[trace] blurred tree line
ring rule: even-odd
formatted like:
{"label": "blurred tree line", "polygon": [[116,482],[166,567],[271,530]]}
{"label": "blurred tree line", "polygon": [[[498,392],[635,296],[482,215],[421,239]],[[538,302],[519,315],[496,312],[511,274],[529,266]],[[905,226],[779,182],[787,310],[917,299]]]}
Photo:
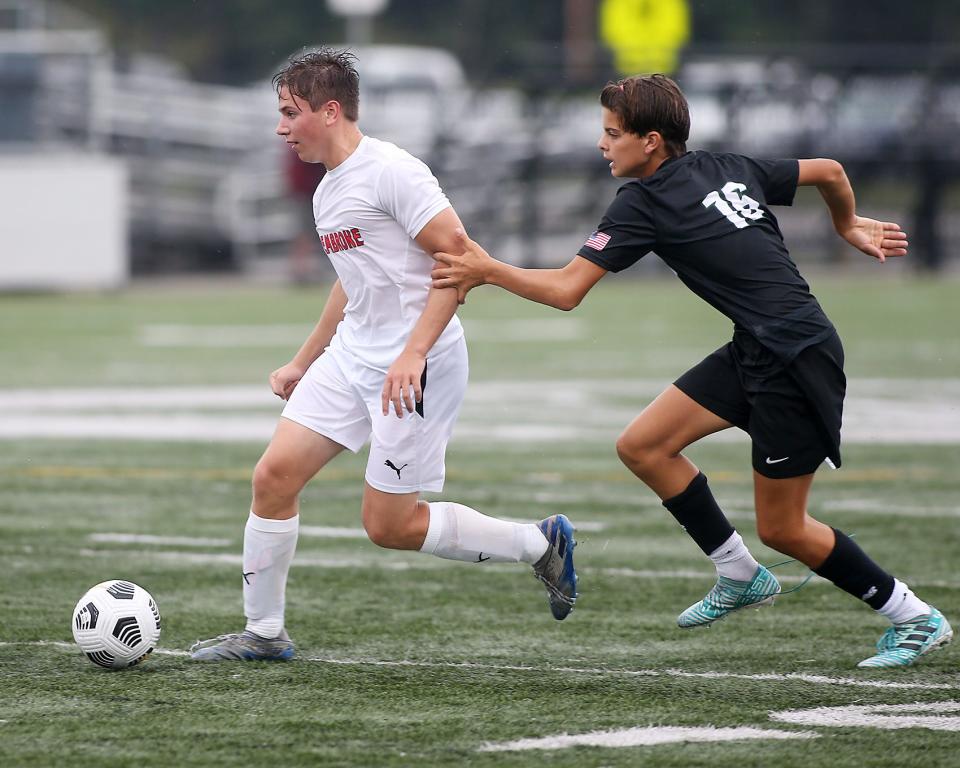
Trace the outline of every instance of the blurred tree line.
{"label": "blurred tree line", "polygon": [[[133,53],[160,53],[182,64],[196,80],[240,85],[268,75],[287,55],[306,45],[346,42],[346,22],[331,13],[323,0],[166,0],[64,0],[68,4],[88,13],[106,28],[119,57]],[[817,0],[785,4],[762,0],[690,0],[693,46],[762,46],[768,49],[801,45],[866,46],[913,47],[955,43],[960,25],[960,4],[955,0],[842,0]],[[571,15],[594,17],[600,0],[391,0],[385,12],[373,24],[373,42],[434,45],[455,51],[475,82],[505,81],[539,67],[544,82],[561,59],[562,40],[570,33]],[[633,0],[640,6],[657,0]]]}

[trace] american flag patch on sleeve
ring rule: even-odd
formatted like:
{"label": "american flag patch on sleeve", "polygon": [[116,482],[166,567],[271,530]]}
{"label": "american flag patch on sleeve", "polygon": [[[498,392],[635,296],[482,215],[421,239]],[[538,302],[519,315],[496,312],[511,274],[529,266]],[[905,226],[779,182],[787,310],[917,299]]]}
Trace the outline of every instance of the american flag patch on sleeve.
{"label": "american flag patch on sleeve", "polygon": [[610,241],[611,236],[601,232],[595,231],[589,236],[585,242],[585,246],[589,247],[597,251],[603,250],[604,246]]}

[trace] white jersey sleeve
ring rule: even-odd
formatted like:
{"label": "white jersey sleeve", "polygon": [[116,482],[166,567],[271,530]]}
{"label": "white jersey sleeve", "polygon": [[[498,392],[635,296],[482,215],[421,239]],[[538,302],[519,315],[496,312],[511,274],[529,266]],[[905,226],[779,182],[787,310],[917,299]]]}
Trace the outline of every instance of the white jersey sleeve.
{"label": "white jersey sleeve", "polygon": [[394,219],[404,229],[411,239],[415,239],[427,223],[442,211],[451,206],[450,202],[441,189],[438,181],[423,162],[412,156],[407,155],[387,164],[380,176],[377,186],[380,207]]}

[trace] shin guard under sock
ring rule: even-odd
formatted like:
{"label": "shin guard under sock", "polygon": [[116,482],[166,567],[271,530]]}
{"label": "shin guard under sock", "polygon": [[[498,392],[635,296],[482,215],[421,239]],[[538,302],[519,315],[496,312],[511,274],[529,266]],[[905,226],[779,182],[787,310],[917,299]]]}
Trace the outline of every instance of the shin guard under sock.
{"label": "shin guard under sock", "polygon": [[863,601],[876,610],[883,608],[890,598],[894,588],[894,578],[882,569],[851,539],[842,532],[834,528],[835,538],[834,548],[821,566],[812,570],[818,575],[829,580],[842,590]]}
{"label": "shin guard under sock", "polygon": [[663,505],[686,531],[706,555],[710,556],[734,534],[735,530],[723,513],[709,488],[706,476],[701,471],[690,483],[686,489],[678,495],[663,501]]}

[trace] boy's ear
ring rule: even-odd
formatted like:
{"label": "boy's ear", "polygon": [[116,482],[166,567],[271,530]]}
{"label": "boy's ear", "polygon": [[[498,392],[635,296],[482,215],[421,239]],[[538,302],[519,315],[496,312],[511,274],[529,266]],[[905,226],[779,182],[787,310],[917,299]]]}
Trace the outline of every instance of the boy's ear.
{"label": "boy's ear", "polygon": [[337,100],[330,100],[321,106],[321,107],[318,111],[322,114],[328,126],[331,125],[342,112],[342,106]]}
{"label": "boy's ear", "polygon": [[644,151],[648,154],[653,154],[659,148],[663,146],[663,139],[661,134],[657,131],[649,131],[644,138]]}

